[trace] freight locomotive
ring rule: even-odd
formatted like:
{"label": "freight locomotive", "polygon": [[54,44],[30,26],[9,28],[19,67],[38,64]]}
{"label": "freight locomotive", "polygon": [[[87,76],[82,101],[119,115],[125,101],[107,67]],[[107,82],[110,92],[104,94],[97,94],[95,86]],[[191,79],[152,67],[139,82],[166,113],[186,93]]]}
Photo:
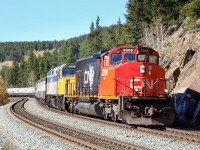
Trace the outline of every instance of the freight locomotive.
{"label": "freight locomotive", "polygon": [[129,46],[120,46],[110,50],[100,51],[90,56],[76,61],[75,64],[67,63],[52,69],[48,72],[46,77],[37,82],[35,88],[35,96],[40,102],[51,107],[62,110],[85,115],[101,117],[102,118],[115,121],[121,121],[133,125],[170,125],[173,123],[175,116],[173,100],[169,97],[168,89],[166,88],[167,84],[167,79],[165,79],[165,70],[159,66],[159,53],[149,47]]}

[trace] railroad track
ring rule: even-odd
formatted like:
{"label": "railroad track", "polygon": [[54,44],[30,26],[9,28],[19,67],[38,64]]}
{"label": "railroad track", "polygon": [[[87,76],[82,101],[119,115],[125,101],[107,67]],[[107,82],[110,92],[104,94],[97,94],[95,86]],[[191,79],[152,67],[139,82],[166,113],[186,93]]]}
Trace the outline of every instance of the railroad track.
{"label": "railroad track", "polygon": [[128,130],[134,130],[143,132],[148,133],[165,137],[174,139],[183,140],[191,142],[200,143],[200,133],[196,133],[191,131],[187,131],[179,129],[170,128],[166,128],[166,130],[159,130],[142,127],[133,128],[129,125],[122,123],[109,121],[93,117],[89,117],[76,114],[68,113],[70,112],[65,112],[51,108],[48,107],[44,105],[41,105],[42,104],[38,102],[39,104],[45,108],[50,110],[53,111],[65,114],[71,116],[77,117],[83,119],[85,119],[89,121],[96,122],[113,126],[118,126],[116,127],[124,128]]}
{"label": "railroad track", "polygon": [[100,150],[107,150],[105,149],[112,150],[142,150],[147,149],[142,147],[127,143],[113,139],[102,136],[96,135],[74,128],[68,126],[64,126],[50,121],[35,115],[31,114],[25,110],[24,105],[28,99],[23,99],[21,100],[12,105],[10,109],[12,114],[16,116],[18,118],[35,127],[57,136],[63,139],[71,142],[76,144],[85,149]]}

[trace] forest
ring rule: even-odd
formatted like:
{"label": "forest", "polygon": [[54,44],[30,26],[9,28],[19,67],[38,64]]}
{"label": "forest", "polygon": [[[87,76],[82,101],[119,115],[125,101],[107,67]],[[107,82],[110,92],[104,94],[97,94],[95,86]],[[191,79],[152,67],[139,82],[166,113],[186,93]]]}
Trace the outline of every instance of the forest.
{"label": "forest", "polygon": [[[50,69],[61,64],[69,62],[74,62],[78,59],[88,56],[98,51],[103,50],[110,49],[120,45],[140,45],[153,47],[155,49],[160,53],[163,49],[163,41],[165,37],[171,34],[181,26],[183,26],[186,30],[189,29],[197,28],[196,20],[200,18],[200,1],[198,0],[147,0],[128,0],[126,6],[127,11],[125,15],[126,21],[123,25],[119,18],[116,23],[108,27],[101,26],[100,22],[100,18],[98,15],[96,20],[91,22],[90,29],[90,33],[85,35],[81,35],[78,37],[71,38],[65,41],[44,41],[22,42],[8,42],[0,43],[0,61],[2,62],[6,60],[13,60],[13,65],[10,67],[5,66],[1,69],[0,74],[6,83],[8,87],[22,87],[33,86],[37,80],[45,76]],[[42,56],[36,56],[34,51],[46,50]]]}

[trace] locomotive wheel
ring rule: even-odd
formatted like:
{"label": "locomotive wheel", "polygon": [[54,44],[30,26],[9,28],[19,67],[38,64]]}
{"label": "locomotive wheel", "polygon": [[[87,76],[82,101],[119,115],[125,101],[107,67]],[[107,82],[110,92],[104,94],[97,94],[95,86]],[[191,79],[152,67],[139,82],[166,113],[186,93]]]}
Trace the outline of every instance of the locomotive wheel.
{"label": "locomotive wheel", "polygon": [[111,118],[108,113],[107,114],[104,108],[103,111],[103,115],[104,119],[108,120],[112,119]]}
{"label": "locomotive wheel", "polygon": [[74,111],[72,102],[69,106],[69,112],[73,113],[72,112]]}
{"label": "locomotive wheel", "polygon": [[73,111],[73,113],[77,114],[78,112],[76,108],[74,108]]}
{"label": "locomotive wheel", "polygon": [[63,105],[61,107],[63,108],[61,108],[64,112],[66,108],[66,103],[64,97],[61,105]]}
{"label": "locomotive wheel", "polygon": [[116,121],[117,121],[118,117],[114,111],[111,111],[111,120]]}

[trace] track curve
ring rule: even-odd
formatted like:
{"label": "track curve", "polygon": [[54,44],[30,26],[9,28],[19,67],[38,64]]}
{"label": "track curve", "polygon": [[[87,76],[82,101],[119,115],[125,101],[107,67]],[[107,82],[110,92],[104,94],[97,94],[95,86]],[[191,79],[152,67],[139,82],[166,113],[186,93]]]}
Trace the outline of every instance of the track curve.
{"label": "track curve", "polygon": [[76,114],[74,114],[64,111],[57,110],[52,108],[50,108],[38,102],[40,105],[47,109],[51,109],[49,110],[65,114],[66,115],[73,115],[75,117],[82,118],[80,119],[85,119],[90,121],[97,122],[113,126],[116,126],[121,128],[125,128],[131,130],[135,130],[147,133],[161,136],[165,137],[170,138],[181,140],[183,140],[191,142],[200,143],[200,134],[191,131],[187,131],[179,129],[169,128],[167,126],[166,130],[159,130],[142,127],[139,127],[133,128],[129,125],[117,122],[109,121],[93,117],[89,117]]}
{"label": "track curve", "polygon": [[123,150],[143,150],[147,148],[145,148],[131,144],[116,140],[102,136],[91,134],[81,130],[67,126],[63,126],[61,125],[47,120],[38,116],[31,114],[25,110],[24,105],[28,99],[21,99],[23,100],[19,101],[12,105],[10,109],[12,114],[16,116],[18,118],[34,126],[43,130],[59,137],[66,140],[74,143],[84,148],[85,149],[102,150],[106,149],[113,150],[118,150],[116,149]]}

